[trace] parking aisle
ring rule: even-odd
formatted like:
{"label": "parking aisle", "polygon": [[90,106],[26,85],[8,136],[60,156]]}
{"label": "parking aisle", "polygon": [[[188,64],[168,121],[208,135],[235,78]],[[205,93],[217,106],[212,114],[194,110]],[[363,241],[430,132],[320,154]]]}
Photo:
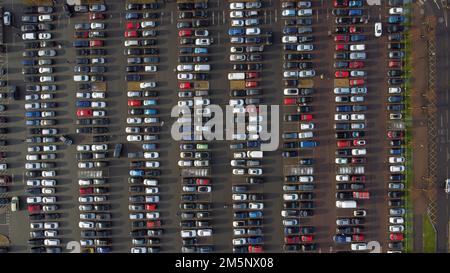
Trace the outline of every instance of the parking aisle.
{"label": "parking aisle", "polygon": [[160,203],[162,199],[160,193],[160,178],[163,174],[159,151],[160,145],[159,141],[162,122],[158,96],[161,92],[156,74],[159,69],[159,41],[161,18],[160,5],[156,3],[138,4],[128,2],[125,6],[124,53],[127,59],[126,73],[128,105],[128,111],[127,126],[125,130],[128,142],[134,146],[133,152],[128,152],[129,176],[128,180],[129,200],[129,218],[131,222],[131,253],[155,253],[160,251],[160,237],[163,233],[165,220],[160,209]]}

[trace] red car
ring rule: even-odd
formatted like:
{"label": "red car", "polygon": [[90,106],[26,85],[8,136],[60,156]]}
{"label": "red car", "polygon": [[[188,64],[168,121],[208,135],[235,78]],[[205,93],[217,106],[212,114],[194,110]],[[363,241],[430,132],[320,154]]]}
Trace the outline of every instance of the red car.
{"label": "red car", "polygon": [[313,115],[309,114],[302,114],[300,117],[301,120],[304,121],[308,121],[313,119]]}
{"label": "red car", "polygon": [[353,234],[352,237],[352,241],[357,241],[355,242],[364,241],[364,236],[361,234]]}
{"label": "red car", "polygon": [[102,13],[96,13],[93,12],[89,13],[89,20],[101,20],[105,18],[104,14]]}
{"label": "red car", "polygon": [[33,205],[27,205],[27,209],[29,213],[31,213],[40,212],[41,210],[41,205],[35,204]]}
{"label": "red car", "polygon": [[401,241],[405,238],[404,237],[402,233],[392,233],[389,235],[389,239],[393,241]]}
{"label": "red car", "polygon": [[161,226],[161,222],[160,220],[156,220],[154,221],[146,221],[148,222],[146,224],[147,228],[159,227]]}
{"label": "red car", "polygon": [[88,38],[89,36],[89,32],[85,31],[77,31],[76,33],[75,31],[74,37],[77,38]]}
{"label": "red car", "polygon": [[248,88],[254,88],[258,86],[258,82],[254,81],[246,81],[245,83],[245,87]]}
{"label": "red car", "polygon": [[284,100],[284,104],[287,105],[295,105],[296,103],[296,99],[294,98],[285,98]]}
{"label": "red car", "polygon": [[124,33],[124,37],[129,38],[133,38],[138,37],[137,31],[125,31]]}
{"label": "red car", "polygon": [[249,245],[248,248],[248,252],[251,253],[262,253],[263,251],[263,247],[258,245]]}
{"label": "red car", "polygon": [[128,100],[128,105],[129,107],[140,106],[142,105],[142,102],[139,100]]}
{"label": "red car", "polygon": [[196,185],[208,185],[210,184],[210,180],[208,179],[203,179],[197,178],[196,181]]}
{"label": "red car", "polygon": [[353,79],[349,81],[350,86],[361,86],[365,84],[365,83],[364,79]]}
{"label": "red car", "polygon": [[309,242],[313,241],[313,236],[311,235],[302,235],[301,237],[301,241],[304,242]]}
{"label": "red car", "polygon": [[349,2],[347,1],[349,0],[334,0],[334,7],[338,8],[347,7],[348,7]]}
{"label": "red car", "polygon": [[353,182],[364,182],[366,181],[366,177],[363,175],[355,175],[351,176],[350,180]]}
{"label": "red car", "polygon": [[387,134],[388,138],[390,139],[403,138],[404,136],[404,132],[402,131],[388,131]]}
{"label": "red car", "polygon": [[353,62],[349,62],[349,68],[352,69],[363,68],[364,66],[364,62],[360,61],[351,61]]}
{"label": "red car", "polygon": [[179,88],[182,89],[192,89],[193,87],[192,83],[190,82],[180,82],[179,84]]}
{"label": "red car", "polygon": [[351,26],[350,25],[349,32],[353,34],[357,33],[361,33],[363,30],[361,27]]}
{"label": "red car", "polygon": [[389,61],[389,68],[398,68],[402,67],[402,62],[398,61]]}
{"label": "red car", "polygon": [[300,243],[300,236],[285,236],[284,240],[286,242],[284,243],[291,244],[296,244]]}
{"label": "red car", "polygon": [[335,50],[338,51],[347,51],[349,48],[347,44],[336,44],[335,46]]}
{"label": "red car", "polygon": [[348,42],[349,40],[349,36],[347,35],[337,35],[334,37],[334,41],[337,42]]}
{"label": "red car", "polygon": [[80,195],[92,194],[93,193],[93,189],[92,187],[89,187],[85,188],[80,188],[79,191]]}
{"label": "red car", "polygon": [[183,37],[192,36],[192,31],[188,29],[183,29],[178,32],[179,37]]}
{"label": "red car", "polygon": [[348,78],[349,76],[349,72],[347,71],[343,71],[339,70],[341,71],[336,71],[335,73],[335,77],[338,78]]}
{"label": "red car", "polygon": [[91,48],[92,47],[102,47],[103,45],[103,41],[101,40],[92,40],[89,42]]}
{"label": "red car", "polygon": [[337,147],[342,148],[346,147],[350,147],[351,145],[351,141],[342,140],[338,140],[340,141],[337,141]]}
{"label": "red car", "polygon": [[140,24],[139,23],[127,22],[126,25],[126,29],[129,30],[134,29],[138,29],[140,28]]}
{"label": "red car", "polygon": [[150,211],[155,211],[157,208],[157,204],[145,204],[145,210]]}
{"label": "red car", "polygon": [[90,109],[78,109],[76,113],[77,116],[79,117],[83,117],[92,116],[93,111]]}
{"label": "red car", "polygon": [[260,76],[258,72],[248,72],[250,73],[246,73],[245,76],[246,79],[252,79],[259,78]]}

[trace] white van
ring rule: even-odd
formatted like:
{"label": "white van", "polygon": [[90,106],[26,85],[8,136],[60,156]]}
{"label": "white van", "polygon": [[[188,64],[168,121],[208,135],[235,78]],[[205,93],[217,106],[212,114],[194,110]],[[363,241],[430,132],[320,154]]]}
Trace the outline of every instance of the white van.
{"label": "white van", "polygon": [[357,206],[357,205],[356,201],[352,200],[347,200],[345,201],[336,201],[336,207],[339,208],[356,208]]}
{"label": "white van", "polygon": [[210,71],[210,65],[208,64],[203,64],[201,65],[197,64],[197,66],[196,64],[194,68],[195,70],[196,71]]}
{"label": "white van", "polygon": [[245,73],[228,73],[228,80],[244,80],[245,78]]}
{"label": "white van", "polygon": [[158,186],[158,180],[154,179],[144,179],[143,184],[147,186]]}
{"label": "white van", "polygon": [[307,132],[302,132],[298,134],[298,138],[300,139],[311,138],[313,137],[313,132],[309,131]]}
{"label": "white van", "polygon": [[134,46],[139,46],[139,44],[138,40],[126,40],[124,43],[125,47]]}
{"label": "white van", "polygon": [[261,151],[247,151],[247,156],[250,158],[263,158],[263,152]]}

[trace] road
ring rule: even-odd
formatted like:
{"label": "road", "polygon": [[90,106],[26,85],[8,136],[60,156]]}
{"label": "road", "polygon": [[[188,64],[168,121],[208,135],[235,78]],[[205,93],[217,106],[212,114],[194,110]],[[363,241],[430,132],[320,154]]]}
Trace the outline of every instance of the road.
{"label": "road", "polygon": [[438,120],[437,145],[438,145],[437,166],[437,223],[436,227],[437,233],[437,251],[443,253],[449,252],[449,227],[450,199],[448,194],[443,191],[444,180],[450,177],[449,167],[450,165],[450,145],[449,126],[450,122],[449,117],[449,82],[450,78],[449,59],[450,57],[448,48],[449,44],[450,30],[448,23],[449,8],[445,9],[440,0],[433,2],[429,1],[424,4],[425,14],[433,15],[437,17],[436,40],[437,38],[436,57],[437,61],[436,68],[437,74],[436,85]]}

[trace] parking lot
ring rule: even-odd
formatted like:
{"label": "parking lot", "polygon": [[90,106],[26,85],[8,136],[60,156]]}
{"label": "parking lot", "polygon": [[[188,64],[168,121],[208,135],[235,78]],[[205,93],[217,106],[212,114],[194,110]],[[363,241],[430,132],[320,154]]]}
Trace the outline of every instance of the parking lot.
{"label": "parking lot", "polygon": [[[210,252],[260,252],[304,251],[321,252],[351,251],[350,243],[341,244],[333,241],[333,236],[346,232],[336,232],[336,219],[353,217],[353,210],[336,208],[337,141],[334,128],[337,103],[335,97],[335,71],[334,65],[336,49],[337,38],[336,28],[333,1],[312,1],[311,7],[298,8],[298,1],[192,1],[208,5],[198,9],[206,12],[195,19],[181,13],[194,11],[193,5],[177,10],[177,3],[146,2],[150,8],[136,10],[121,1],[107,1],[101,18],[90,17],[93,12],[74,12],[70,18],[59,4],[52,8],[54,29],[49,31],[55,52],[51,75],[57,88],[53,96],[56,125],[45,127],[58,129],[55,137],[65,136],[74,142],[70,146],[57,140],[55,167],[49,166],[49,171],[56,170],[54,191],[48,194],[56,198],[58,218],[53,221],[58,223],[58,244],[47,246],[55,251],[66,251],[65,246],[71,241],[82,242],[82,251],[89,252]],[[385,31],[382,37],[374,37],[374,23],[380,21],[386,27],[390,6],[368,6],[364,2],[361,17],[369,20],[357,25],[366,36],[364,68],[367,91],[361,104],[366,106],[364,135],[366,154],[364,190],[370,193],[370,199],[358,200],[358,208],[366,212],[360,231],[349,233],[363,236],[360,242],[378,241],[383,252],[390,250],[388,192],[389,175],[388,102],[388,39]],[[259,99],[246,104],[280,105],[279,120],[269,120],[280,124],[279,147],[276,151],[264,151],[262,156],[247,153],[259,151],[258,146],[251,146],[238,135],[232,140],[210,141],[191,139],[176,141],[171,137],[171,126],[178,118],[170,117],[172,108],[181,101],[208,99],[208,103],[224,107],[231,104],[239,105],[248,98]],[[13,1],[3,7],[12,12],[12,26],[4,26],[4,39],[7,46],[8,84],[17,86],[20,95],[18,100],[5,99],[8,132],[3,135],[8,141],[6,148],[8,168],[6,174],[14,178],[5,196],[20,196],[20,210],[10,214],[9,224],[10,252],[23,252],[42,247],[28,245],[30,219],[27,210],[27,197],[36,196],[29,191],[25,166],[29,146],[37,146],[23,141],[33,135],[25,125],[26,96],[38,92],[28,92],[22,71],[23,51],[27,51],[21,38],[21,18],[24,14],[24,6]],[[293,18],[284,15],[285,2],[293,2],[294,10],[311,9],[311,32],[306,35],[314,40],[304,43],[282,43],[286,21]],[[301,71],[313,69],[316,76],[304,78],[293,86],[313,90],[306,101],[292,105],[284,99],[294,97],[283,92],[286,86],[284,71]],[[306,52],[311,54],[311,68],[285,69],[287,44],[312,44],[313,50]],[[260,55],[259,59],[232,60],[230,55],[238,55],[241,47],[263,45],[263,49],[246,55]],[[256,18],[254,34],[239,35],[239,21]],[[303,167],[310,168],[308,183],[290,183],[285,176],[297,176]],[[208,25],[190,28],[191,32],[181,33],[177,23],[204,20]],[[91,153],[92,145],[107,145],[105,157],[92,154],[80,159],[79,152]],[[177,66],[191,63],[211,66],[206,70],[185,71]],[[285,133],[310,131],[314,134],[301,139],[291,140],[284,137]],[[311,121],[285,121],[286,115],[312,114]],[[258,37],[260,41],[241,44],[231,42],[232,37]],[[81,64],[80,58],[105,58],[105,64]],[[77,124],[80,119],[106,119],[97,126]],[[236,17],[230,13],[238,10],[255,11],[254,15]],[[101,170],[105,184],[95,184],[93,174]],[[232,3],[247,3],[262,3],[247,8],[231,7]],[[106,50],[94,56],[84,55],[79,50]],[[96,117],[94,112],[79,113],[83,109],[104,111],[104,117]],[[180,56],[207,57],[203,59],[180,62]],[[154,58],[147,62],[132,64],[131,58]],[[76,83],[74,75],[85,75],[91,78]],[[100,204],[105,207],[79,210],[79,205],[96,206]],[[75,45],[73,41],[95,41],[100,41],[85,45]],[[90,37],[92,31],[104,32],[104,37]],[[117,143],[123,145],[119,156],[114,156]],[[182,45],[181,39],[193,39],[193,45]],[[306,215],[300,215],[300,203],[306,205]],[[92,72],[93,66],[104,67],[105,71]],[[84,30],[74,28],[82,23],[90,25]],[[248,89],[261,91],[255,95],[248,95]],[[260,130],[255,125],[246,137]],[[93,31],[91,23],[104,24]],[[154,25],[143,26],[142,21],[152,21]],[[250,183],[250,179],[262,179],[262,183]],[[181,148],[185,144],[206,146]],[[92,82],[92,75],[98,75],[98,82]],[[92,180],[81,185],[79,179]],[[202,175],[200,169],[207,169],[208,174]],[[244,148],[233,149],[244,142]],[[195,90],[209,91],[189,94]],[[84,73],[83,66],[92,69]],[[293,185],[312,185],[301,188]],[[143,34],[152,29],[154,34]],[[195,39],[206,39],[198,44]],[[79,86],[90,82],[90,87]],[[195,30],[208,30],[205,34]],[[207,50],[196,52],[192,48]]]}

